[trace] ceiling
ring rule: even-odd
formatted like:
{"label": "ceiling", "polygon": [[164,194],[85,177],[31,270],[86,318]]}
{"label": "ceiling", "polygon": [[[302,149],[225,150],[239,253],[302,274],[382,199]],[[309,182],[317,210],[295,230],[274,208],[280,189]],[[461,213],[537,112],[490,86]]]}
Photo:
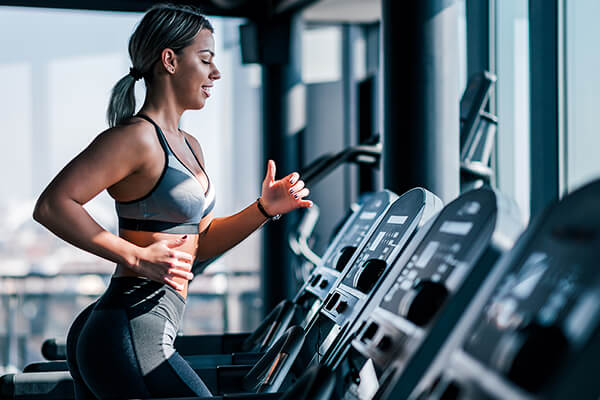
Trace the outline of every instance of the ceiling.
{"label": "ceiling", "polygon": [[[204,14],[211,15],[245,17],[253,19],[265,19],[276,15],[287,14],[304,9],[302,14],[304,19],[310,22],[339,22],[366,23],[375,22],[381,18],[381,0],[191,0],[177,1],[171,0],[171,2],[193,4],[199,7]],[[150,0],[0,0],[1,5],[75,9],[117,11],[144,11],[158,1]]]}

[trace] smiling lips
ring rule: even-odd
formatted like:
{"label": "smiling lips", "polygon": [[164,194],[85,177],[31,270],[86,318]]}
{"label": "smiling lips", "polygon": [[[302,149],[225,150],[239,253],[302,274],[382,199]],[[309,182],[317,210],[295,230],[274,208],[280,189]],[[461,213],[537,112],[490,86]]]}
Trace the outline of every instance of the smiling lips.
{"label": "smiling lips", "polygon": [[211,95],[210,90],[211,92],[212,86],[213,85],[204,85],[206,86],[202,86],[202,90],[206,97],[210,97]]}

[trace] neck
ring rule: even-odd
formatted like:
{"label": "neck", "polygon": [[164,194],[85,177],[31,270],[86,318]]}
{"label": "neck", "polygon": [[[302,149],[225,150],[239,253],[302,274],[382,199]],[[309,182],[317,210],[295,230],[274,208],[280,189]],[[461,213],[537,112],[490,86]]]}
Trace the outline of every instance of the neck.
{"label": "neck", "polygon": [[184,110],[179,108],[175,101],[175,97],[170,90],[163,88],[148,87],[146,97],[143,105],[139,112],[147,115],[151,118],[164,130],[171,132],[178,132],[179,122]]}

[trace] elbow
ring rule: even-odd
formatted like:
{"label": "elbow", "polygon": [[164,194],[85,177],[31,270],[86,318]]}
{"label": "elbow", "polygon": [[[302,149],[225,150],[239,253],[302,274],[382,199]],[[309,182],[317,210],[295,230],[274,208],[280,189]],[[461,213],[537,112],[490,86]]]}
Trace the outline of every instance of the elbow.
{"label": "elbow", "polygon": [[32,216],[35,221],[43,225],[46,225],[48,218],[50,214],[50,207],[48,199],[43,195],[37,200],[34,208]]}

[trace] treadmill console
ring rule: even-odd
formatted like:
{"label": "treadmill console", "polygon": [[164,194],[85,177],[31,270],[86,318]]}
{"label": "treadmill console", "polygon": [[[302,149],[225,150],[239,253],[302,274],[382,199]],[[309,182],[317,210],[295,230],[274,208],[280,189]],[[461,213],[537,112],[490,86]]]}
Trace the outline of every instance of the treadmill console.
{"label": "treadmill console", "polygon": [[322,301],[329,292],[336,280],[372,227],[377,224],[381,217],[398,196],[387,190],[371,194],[360,207],[358,211],[353,214],[340,230],[322,258],[322,264],[318,266],[312,274],[307,283],[305,289],[319,297]]}
{"label": "treadmill console", "polygon": [[325,339],[319,351],[321,355],[328,350],[342,331],[356,318],[371,295],[375,290],[401,251],[405,246],[416,230],[441,209],[441,200],[431,193],[421,188],[416,188],[405,193],[393,203],[369,237],[349,263],[350,265],[345,272],[338,286],[329,294],[320,310],[319,321],[328,321],[320,324],[320,328],[326,330]]}

